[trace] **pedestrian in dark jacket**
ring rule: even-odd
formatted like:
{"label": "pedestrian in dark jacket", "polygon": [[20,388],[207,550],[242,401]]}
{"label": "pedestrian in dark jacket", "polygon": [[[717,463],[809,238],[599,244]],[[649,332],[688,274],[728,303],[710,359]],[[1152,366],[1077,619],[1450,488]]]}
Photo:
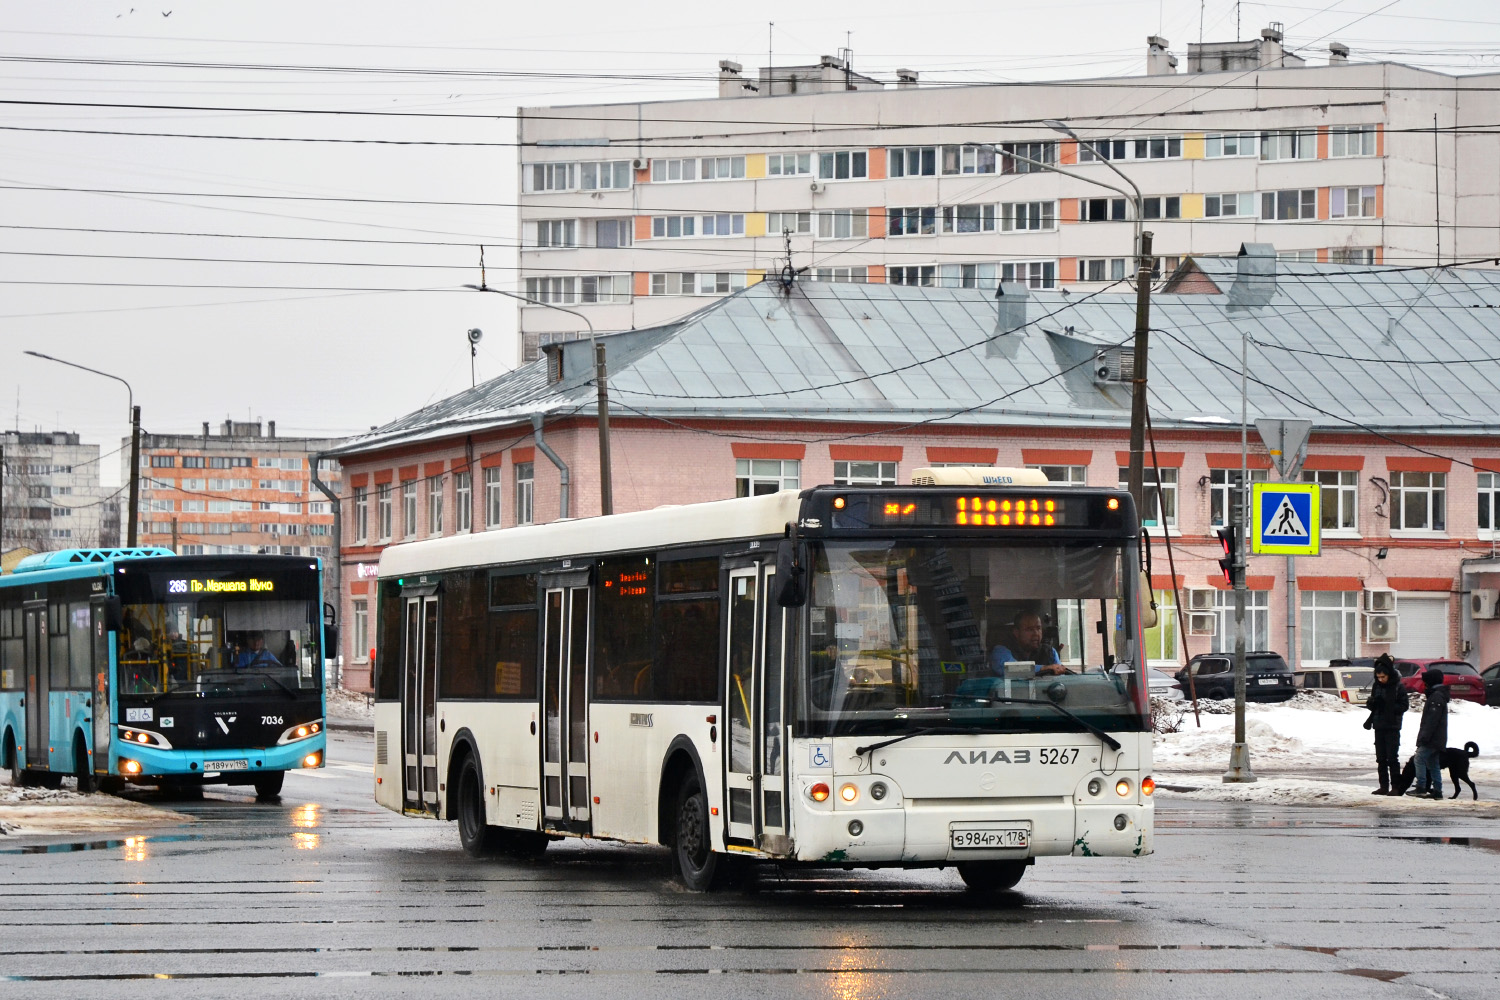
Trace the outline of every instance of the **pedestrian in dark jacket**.
{"label": "pedestrian in dark jacket", "polygon": [[1426,699],[1420,722],[1415,762],[1416,776],[1415,788],[1407,794],[1422,795],[1435,799],[1443,799],[1440,763],[1440,756],[1447,743],[1447,721],[1449,690],[1443,683],[1444,675],[1440,669],[1430,668],[1422,674]]}
{"label": "pedestrian in dark jacket", "polygon": [[1371,714],[1363,726],[1374,731],[1376,756],[1379,773],[1379,787],[1372,794],[1389,795],[1396,782],[1400,767],[1398,759],[1401,728],[1404,717],[1410,705],[1409,695],[1403,686],[1389,654],[1382,654],[1374,662],[1374,684],[1366,704]]}

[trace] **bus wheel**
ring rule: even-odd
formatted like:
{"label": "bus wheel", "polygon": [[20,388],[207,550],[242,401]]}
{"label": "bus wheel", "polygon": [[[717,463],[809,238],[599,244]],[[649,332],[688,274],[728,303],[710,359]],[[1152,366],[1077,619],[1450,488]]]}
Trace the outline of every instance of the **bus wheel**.
{"label": "bus wheel", "polygon": [[6,760],[8,765],[9,775],[12,786],[19,787],[26,785],[26,776],[24,764],[13,736],[7,735],[5,750]]}
{"label": "bus wheel", "polygon": [[465,758],[460,768],[456,792],[456,815],[461,843],[464,851],[472,857],[479,858],[491,856],[499,849],[501,840],[500,829],[486,824],[486,814],[483,788],[478,765],[471,754]]}
{"label": "bus wheel", "polygon": [[970,890],[985,893],[997,892],[1011,889],[1019,883],[1029,865],[1027,861],[1007,861],[985,861],[963,862],[957,865],[959,874]]}
{"label": "bus wheel", "polygon": [[256,774],[253,783],[258,800],[268,800],[277,799],[281,792],[286,772],[278,771]]}
{"label": "bus wheel", "polygon": [[719,889],[729,882],[734,859],[712,852],[706,796],[696,775],[691,775],[686,779],[679,795],[673,854],[674,865],[681,880],[691,891],[705,892]]}
{"label": "bus wheel", "polygon": [[74,750],[76,789],[78,793],[83,794],[93,793],[96,789],[96,783],[85,742],[81,734],[74,739]]}

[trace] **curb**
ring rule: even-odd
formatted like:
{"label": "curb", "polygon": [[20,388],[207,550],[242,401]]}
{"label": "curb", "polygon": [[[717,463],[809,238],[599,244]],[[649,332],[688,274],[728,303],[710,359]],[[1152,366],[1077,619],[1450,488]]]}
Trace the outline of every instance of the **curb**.
{"label": "curb", "polygon": [[328,718],[325,723],[326,729],[336,731],[351,732],[373,734],[374,728],[372,723],[353,720],[344,720],[332,718]]}

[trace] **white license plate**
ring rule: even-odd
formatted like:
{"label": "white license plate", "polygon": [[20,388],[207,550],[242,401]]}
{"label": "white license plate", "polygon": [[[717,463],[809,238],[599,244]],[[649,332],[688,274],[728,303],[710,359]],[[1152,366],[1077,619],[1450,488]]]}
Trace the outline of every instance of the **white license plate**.
{"label": "white license plate", "polygon": [[998,828],[990,828],[955,830],[950,831],[951,847],[956,850],[979,849],[1023,849],[1029,847],[1029,830],[1022,828]]}
{"label": "white license plate", "polygon": [[1257,683],[1261,685],[1275,685],[1280,682],[1274,678],[1257,678]]}
{"label": "white license plate", "polygon": [[206,760],[203,765],[204,772],[214,771],[243,770],[248,769],[248,761],[244,759],[231,759],[229,760]]}

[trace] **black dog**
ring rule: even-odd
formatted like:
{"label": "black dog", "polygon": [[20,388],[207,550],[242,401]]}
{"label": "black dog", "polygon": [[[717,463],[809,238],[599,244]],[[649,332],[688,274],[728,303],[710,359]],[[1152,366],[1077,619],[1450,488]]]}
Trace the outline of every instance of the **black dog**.
{"label": "black dog", "polygon": [[[1475,800],[1477,800],[1477,789],[1469,776],[1469,760],[1479,755],[1480,750],[1478,744],[1471,741],[1466,743],[1462,749],[1454,748],[1446,748],[1440,752],[1439,767],[1447,769],[1454,791],[1451,798],[1457,798],[1461,791],[1460,782],[1467,783]],[[1391,791],[1392,795],[1402,795],[1414,784],[1416,773],[1414,757],[1409,758],[1396,780]]]}

